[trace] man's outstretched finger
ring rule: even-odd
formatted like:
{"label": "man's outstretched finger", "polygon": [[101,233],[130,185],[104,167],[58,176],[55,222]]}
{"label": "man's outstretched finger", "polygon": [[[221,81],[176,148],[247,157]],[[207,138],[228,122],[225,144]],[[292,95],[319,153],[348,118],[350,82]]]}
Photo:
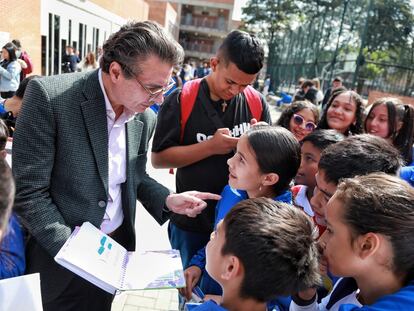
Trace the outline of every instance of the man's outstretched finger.
{"label": "man's outstretched finger", "polygon": [[197,196],[196,197],[202,200],[220,200],[221,198],[221,196],[216,194],[205,192],[199,192],[193,195]]}

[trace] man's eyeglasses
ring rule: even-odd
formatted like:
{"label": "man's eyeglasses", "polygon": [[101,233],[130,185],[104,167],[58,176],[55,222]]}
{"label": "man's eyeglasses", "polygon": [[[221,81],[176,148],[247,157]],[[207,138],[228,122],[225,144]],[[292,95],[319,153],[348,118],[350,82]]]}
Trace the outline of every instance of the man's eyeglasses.
{"label": "man's eyeglasses", "polygon": [[169,83],[166,87],[159,88],[154,90],[151,90],[144,85],[136,76],[125,64],[118,62],[124,72],[127,72],[129,76],[132,76],[136,81],[146,92],[149,96],[149,102],[153,99],[158,97],[159,95],[163,94],[163,95],[172,89],[176,83],[171,77]]}
{"label": "man's eyeglasses", "polygon": [[[298,114],[294,114],[293,117],[293,119],[294,123],[300,126],[305,122],[305,120],[302,116]],[[315,123],[309,121],[305,123],[305,129],[310,132],[314,131],[316,128],[317,127]]]}
{"label": "man's eyeglasses", "polygon": [[166,93],[172,89],[176,83],[175,82],[171,77],[169,83],[166,87],[164,87],[160,88],[152,91],[153,90],[148,89],[138,78],[134,76],[134,77],[136,81],[146,92],[149,96],[149,100],[153,99],[157,97],[162,94],[164,95]]}

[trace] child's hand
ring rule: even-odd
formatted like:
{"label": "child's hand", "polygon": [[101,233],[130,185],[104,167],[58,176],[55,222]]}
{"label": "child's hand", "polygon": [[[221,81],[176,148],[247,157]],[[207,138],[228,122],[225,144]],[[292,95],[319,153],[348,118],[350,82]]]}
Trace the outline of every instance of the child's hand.
{"label": "child's hand", "polygon": [[188,300],[190,300],[192,295],[192,291],[194,287],[195,287],[201,276],[202,272],[200,268],[196,266],[191,266],[186,269],[185,268],[184,274],[186,283],[186,287],[179,289],[180,294],[186,298]]}
{"label": "child's hand", "polygon": [[212,138],[208,140],[208,142],[211,146],[212,150],[214,150],[214,154],[227,154],[229,153],[236,148],[239,138],[233,137],[229,129],[227,128],[219,128],[215,133]]}
{"label": "child's hand", "polygon": [[312,299],[316,294],[316,288],[311,288],[301,291],[300,291],[296,294],[303,300],[308,301]]}
{"label": "child's hand", "polygon": [[222,303],[222,296],[218,295],[205,295],[204,300],[204,301],[213,300],[219,305]]}

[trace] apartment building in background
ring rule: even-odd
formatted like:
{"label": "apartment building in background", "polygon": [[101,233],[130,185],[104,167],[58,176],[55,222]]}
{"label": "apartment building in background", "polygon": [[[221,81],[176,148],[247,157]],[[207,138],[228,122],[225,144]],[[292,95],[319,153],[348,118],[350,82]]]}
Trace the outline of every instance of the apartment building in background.
{"label": "apartment building in background", "polygon": [[[158,22],[163,25],[172,33],[185,50],[186,56],[186,61],[192,60],[198,62],[206,60],[213,56],[225,36],[233,29],[238,28],[239,22],[232,19],[234,7],[234,0],[211,0],[207,1],[203,0],[147,0],[150,6],[149,18]],[[178,22],[173,20],[173,10],[175,10]]]}
{"label": "apartment building in background", "polygon": [[136,20],[141,21],[150,19],[156,21],[168,30],[185,49],[187,59],[203,61],[209,59],[214,53],[222,40],[230,30],[239,26],[232,19],[234,0],[211,0],[207,1],[199,0],[97,0],[32,0],[30,1],[0,1],[0,47],[13,39],[19,39],[23,47],[29,54],[34,64],[34,74],[45,75],[62,74],[62,57],[65,51],[65,46],[70,45],[77,49],[81,58],[91,51],[97,53],[98,49],[109,36],[129,20]]}

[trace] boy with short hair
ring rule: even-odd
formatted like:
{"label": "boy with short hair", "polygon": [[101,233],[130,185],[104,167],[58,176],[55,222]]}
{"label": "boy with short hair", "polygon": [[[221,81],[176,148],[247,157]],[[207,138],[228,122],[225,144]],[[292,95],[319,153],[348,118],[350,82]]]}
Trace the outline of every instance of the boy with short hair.
{"label": "boy with short hair", "polygon": [[318,253],[315,242],[317,234],[316,230],[312,222],[303,211],[290,205],[264,198],[247,199],[239,203],[232,209],[218,225],[206,247],[207,261],[206,270],[223,287],[223,297],[220,306],[210,300],[192,310],[208,310],[266,311],[266,302],[279,295],[288,295],[300,288],[305,288],[319,283],[320,278],[318,270]]}
{"label": "boy with short hair", "polygon": [[301,163],[294,181],[297,185],[292,188],[295,204],[303,208],[308,215],[312,217],[316,217],[315,221],[317,222],[317,212],[313,211],[310,204],[310,199],[312,198],[316,184],[315,175],[318,170],[318,166],[322,151],[331,145],[343,140],[344,136],[335,130],[320,129],[313,132],[308,135],[303,139],[301,149]]}
{"label": "boy with short hair", "polygon": [[403,163],[399,151],[384,139],[379,137],[368,134],[363,134],[349,137],[343,141],[330,146],[323,151],[318,166],[318,172],[315,177],[316,179],[316,186],[314,195],[311,200],[312,209],[319,209],[324,216],[324,211],[327,203],[334,193],[341,178],[351,178],[360,175],[365,175],[375,172],[383,172],[389,174],[396,175]]}

